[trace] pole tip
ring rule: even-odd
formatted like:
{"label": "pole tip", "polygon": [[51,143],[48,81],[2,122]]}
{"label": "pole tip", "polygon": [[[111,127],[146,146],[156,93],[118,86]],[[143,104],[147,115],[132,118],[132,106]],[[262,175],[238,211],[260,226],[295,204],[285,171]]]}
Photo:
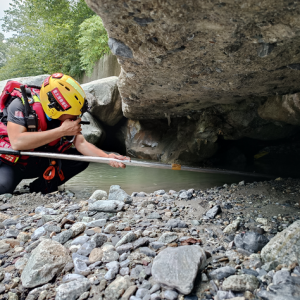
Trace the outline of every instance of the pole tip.
{"label": "pole tip", "polygon": [[181,170],[181,165],[179,164],[172,164],[172,170]]}

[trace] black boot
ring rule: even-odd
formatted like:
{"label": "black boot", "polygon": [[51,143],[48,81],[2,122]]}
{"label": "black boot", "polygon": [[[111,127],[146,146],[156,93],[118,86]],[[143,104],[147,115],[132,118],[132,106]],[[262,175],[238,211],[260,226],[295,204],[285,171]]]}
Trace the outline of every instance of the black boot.
{"label": "black boot", "polygon": [[35,192],[37,193],[41,192],[43,194],[47,194],[58,190],[58,186],[61,184],[59,178],[55,176],[52,180],[48,181],[47,181],[42,177],[38,178],[31,183],[29,185],[30,191],[31,193]]}

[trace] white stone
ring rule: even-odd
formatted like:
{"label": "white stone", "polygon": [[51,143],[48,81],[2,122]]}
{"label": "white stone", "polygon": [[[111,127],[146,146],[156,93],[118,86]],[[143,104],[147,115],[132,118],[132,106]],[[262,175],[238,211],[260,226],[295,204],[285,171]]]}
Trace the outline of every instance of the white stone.
{"label": "white stone", "polygon": [[265,226],[267,226],[268,222],[269,221],[265,218],[257,218],[256,221],[257,222]]}
{"label": "white stone", "polygon": [[[92,195],[90,198],[90,199],[101,200],[103,199],[103,197],[107,198],[107,196],[108,196],[106,191],[102,190],[96,190]],[[115,198],[114,200],[116,200]]]}
{"label": "white stone", "polygon": [[233,222],[226,227],[223,231],[225,233],[232,233],[236,232],[240,223],[240,221],[238,220],[234,220]]}

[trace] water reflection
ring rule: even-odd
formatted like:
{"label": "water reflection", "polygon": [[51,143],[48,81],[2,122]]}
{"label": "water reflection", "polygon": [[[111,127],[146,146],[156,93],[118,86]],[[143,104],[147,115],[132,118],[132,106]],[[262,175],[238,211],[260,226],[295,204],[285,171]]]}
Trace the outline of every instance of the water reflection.
{"label": "water reflection", "polygon": [[119,169],[113,168],[108,165],[104,164],[91,163],[89,167],[83,172],[72,179],[66,184],[66,188],[75,191],[81,191],[92,192],[97,189],[101,189],[108,192],[111,185],[119,185],[129,194],[142,191],[149,193],[161,189],[168,191],[171,189],[178,191],[182,189],[187,189],[191,188],[198,189],[204,189],[225,184],[237,183],[243,180],[247,182],[252,182],[259,179],[254,177],[248,177],[240,175],[231,175],[189,172],[185,171],[177,171],[158,169],[135,167],[128,167],[125,169]]}

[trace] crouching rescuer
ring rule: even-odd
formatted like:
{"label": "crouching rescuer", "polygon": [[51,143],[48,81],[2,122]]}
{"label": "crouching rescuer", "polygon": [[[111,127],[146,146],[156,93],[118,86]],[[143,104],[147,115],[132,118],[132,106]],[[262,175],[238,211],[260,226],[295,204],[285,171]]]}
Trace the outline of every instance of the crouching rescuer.
{"label": "crouching rescuer", "polygon": [[[42,87],[25,85],[15,81],[8,81],[0,97],[0,147],[22,151],[26,150],[42,152],[73,154],[111,158],[125,160],[129,158],[119,155],[106,153],[85,140],[81,132],[81,116],[87,111],[88,107],[84,91],[76,81],[69,76],[58,73],[50,76],[43,82]],[[19,156],[0,154],[0,194],[12,193],[21,180],[26,179],[36,178],[29,186],[31,192],[49,193],[57,190],[59,186],[87,168],[89,163],[69,160],[50,160],[46,158]],[[123,163],[111,161],[110,166],[125,168]]]}

